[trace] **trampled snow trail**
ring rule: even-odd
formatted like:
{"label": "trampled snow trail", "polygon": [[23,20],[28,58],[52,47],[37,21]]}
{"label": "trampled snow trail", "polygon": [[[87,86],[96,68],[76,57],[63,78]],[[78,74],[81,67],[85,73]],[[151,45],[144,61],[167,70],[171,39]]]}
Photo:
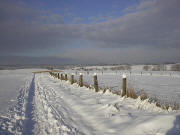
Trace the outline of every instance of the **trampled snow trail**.
{"label": "trampled snow trail", "polygon": [[[84,87],[80,88],[76,84],[72,85],[68,82],[58,80],[51,77],[47,74],[36,75],[35,82],[35,94],[34,101],[35,105],[34,115],[36,123],[35,125],[34,134],[70,134],[68,135],[76,134],[85,135],[116,134],[127,135],[132,134],[136,135],[157,134],[163,135],[170,131],[173,126],[174,121],[179,124],[176,120],[178,114],[173,112],[169,113],[157,107],[153,104],[149,104],[147,101],[143,101],[130,99],[125,99],[107,92],[104,94],[95,92]],[[180,128],[177,128],[173,134],[180,134]]]}
{"label": "trampled snow trail", "polygon": [[35,122],[33,119],[33,113],[34,107],[33,100],[35,93],[35,84],[34,80],[35,78],[35,74],[30,85],[29,89],[27,102],[26,106],[25,117],[26,118],[24,122],[23,133],[23,135],[26,135],[27,133],[31,135],[33,135],[33,131]]}
{"label": "trampled snow trail", "polygon": [[29,76],[27,80],[25,80],[25,83],[20,90],[19,95],[17,98],[17,104],[16,104],[10,108],[6,116],[1,116],[0,119],[0,134],[5,135],[22,135],[33,134],[33,112],[33,105],[34,91],[35,91],[34,87],[35,83],[34,80],[35,76]]}
{"label": "trampled snow trail", "polygon": [[[45,80],[40,80],[42,79],[41,77],[36,80],[37,83],[36,88],[35,104],[36,103],[35,108],[36,106],[35,112],[37,120],[37,125],[34,127],[38,127],[35,130],[35,134],[72,134],[79,134],[81,135],[94,132],[94,129],[88,125],[87,124],[88,122],[86,121],[74,110],[72,108],[69,104],[67,104],[63,98],[62,93],[59,92],[62,90],[66,90],[64,87],[60,86],[59,89],[60,90],[56,90],[52,87],[46,84],[48,82],[41,83]],[[52,79],[50,83],[53,83]],[[85,131],[81,131],[82,128]],[[47,121],[44,123],[42,122]]]}

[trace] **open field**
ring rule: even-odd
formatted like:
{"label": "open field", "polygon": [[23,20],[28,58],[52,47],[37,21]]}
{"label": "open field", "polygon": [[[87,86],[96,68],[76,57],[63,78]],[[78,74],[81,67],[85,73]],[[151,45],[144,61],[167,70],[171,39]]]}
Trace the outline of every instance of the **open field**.
{"label": "open field", "polygon": [[93,86],[93,73],[97,73],[99,85],[99,87],[104,88],[108,88],[114,91],[120,92],[122,88],[122,74],[126,74],[127,78],[127,87],[129,88],[133,88],[135,91],[137,93],[142,91],[147,93],[149,97],[158,99],[163,103],[167,102],[171,104],[177,103],[180,104],[180,72],[170,71],[143,71],[141,66],[134,66],[131,71],[123,70],[118,70],[114,71],[110,70],[97,70],[95,67],[93,71],[89,71],[79,70],[80,71],[68,69],[70,70],[65,70],[64,73],[69,73],[69,78],[72,72],[74,74],[77,81],[79,77],[79,73],[83,73],[83,78],[84,82],[89,84]]}
{"label": "open field", "polygon": [[[43,70],[35,69],[23,69],[19,70],[7,70],[1,71],[1,79],[5,81],[1,85],[0,95],[2,92],[4,98],[1,98],[2,103],[0,117],[0,134],[15,135],[23,135],[27,134],[38,135],[64,134],[69,135],[98,135],[102,134],[125,135],[133,134],[136,135],[145,135],[149,134],[152,135],[156,134],[163,135],[179,135],[180,131],[180,120],[179,118],[180,114],[179,110],[174,110],[170,109],[166,110],[158,107],[153,103],[148,102],[148,100],[143,101],[139,98],[135,99],[127,98],[112,94],[112,93],[107,90],[104,94],[102,91],[96,93],[95,90],[84,87],[80,87],[76,83],[72,85],[69,81],[60,80],[56,77],[50,76],[49,72],[39,72]],[[172,96],[175,97],[178,93],[175,94],[171,91],[161,92],[164,86],[156,88],[157,84],[161,83],[167,79],[166,76],[150,75],[146,74],[142,75],[134,74],[129,75],[126,71],[128,81],[131,80],[131,85],[137,86],[136,89],[143,85],[147,90],[148,94],[156,92],[157,95],[161,94],[168,96],[169,93],[173,93]],[[113,72],[107,71],[102,73],[97,71],[98,81],[101,87],[108,87],[114,90],[121,90],[122,72]],[[87,82],[93,85],[92,77],[94,73],[94,70],[88,74],[84,71],[83,76],[84,82]],[[172,79],[166,81],[173,86],[179,78],[171,76]],[[69,72],[68,77],[73,71],[76,75],[76,70],[65,70],[59,73],[65,73]],[[139,83],[143,80],[149,83],[147,88],[145,83]],[[155,78],[160,81],[156,83],[153,82]],[[178,82],[174,89],[178,87]],[[77,80],[79,76],[75,75]],[[36,74],[31,73],[36,71]],[[149,86],[151,83],[154,86]],[[169,82],[174,79],[175,81]],[[54,75],[57,72],[53,72]]]}

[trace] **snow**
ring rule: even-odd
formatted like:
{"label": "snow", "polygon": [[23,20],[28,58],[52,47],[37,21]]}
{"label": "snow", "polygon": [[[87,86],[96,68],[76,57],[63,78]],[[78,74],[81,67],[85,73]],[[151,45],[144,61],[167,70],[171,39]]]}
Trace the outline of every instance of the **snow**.
{"label": "snow", "polygon": [[[116,91],[120,92],[122,88],[122,78],[123,74],[126,74],[127,82],[127,88],[133,88],[137,92],[143,91],[147,93],[150,97],[159,99],[161,103],[163,103],[167,102],[171,104],[174,104],[175,102],[180,104],[180,76],[180,72],[162,71],[150,71],[152,72],[143,71],[140,69],[144,66],[140,65],[136,65],[138,66],[133,66],[131,73],[129,72],[131,71],[113,71],[111,70],[103,71],[103,73],[99,71],[90,71],[88,75],[87,72],[79,71],[84,73],[83,74],[83,80],[84,82],[89,84],[92,86],[94,85],[93,80],[93,78],[94,72],[96,72],[98,79],[99,87],[102,88],[108,88],[114,91]],[[68,73],[73,73],[76,71],[72,70],[64,70]],[[78,80],[80,76],[76,75],[75,74],[75,79]]]}
{"label": "snow", "polygon": [[[56,119],[59,117],[59,121],[63,121],[59,125],[65,126],[68,130],[59,129],[59,132],[63,134],[85,134],[89,135],[96,134],[117,134],[121,133],[123,135],[134,134],[134,135],[154,133],[163,134],[167,133],[169,129],[173,128],[173,123],[176,118],[177,113],[165,111],[146,101],[142,102],[138,98],[137,100],[126,98],[122,98],[118,96],[113,95],[108,92],[104,94],[95,92],[84,87],[80,88],[75,84],[71,86],[69,82],[61,81],[60,83],[57,79],[53,80],[48,76],[39,76],[38,80],[42,79],[41,83],[38,84],[41,85],[41,89],[49,92],[46,95],[49,106],[53,106],[55,110],[50,113],[54,114]],[[57,128],[55,128],[58,124],[53,126],[48,130],[51,130],[53,134],[57,134]],[[49,118],[53,121],[55,120],[54,118]],[[56,115],[55,112],[59,112]]]}
{"label": "snow", "polygon": [[[59,79],[52,77],[47,73],[37,74],[35,76],[27,70],[23,70],[25,76],[30,79],[25,80],[24,84],[20,84],[22,89],[19,92],[16,105],[5,115],[0,115],[0,134],[15,134],[19,135],[23,134],[46,135],[56,134],[69,135],[114,135],[154,135],[179,135],[180,131],[180,111],[164,110],[158,107],[153,103],[149,103],[148,100],[141,101],[140,98],[136,99],[122,97],[113,94],[107,90],[104,94],[101,90],[100,92],[84,87],[80,87],[76,84],[71,85],[69,81],[60,81]],[[107,77],[115,77],[107,73]],[[117,76],[122,79],[122,74]],[[105,73],[101,76],[97,73],[100,79]],[[19,75],[19,70],[15,72]],[[88,76],[92,78],[92,74]]]}
{"label": "snow", "polygon": [[34,71],[33,69],[29,69],[23,70],[25,69],[20,69],[18,70],[0,70],[0,102],[1,109],[0,110],[0,114],[5,114],[10,106],[14,105],[16,101],[16,98],[19,92],[22,88],[21,87],[27,80],[31,80],[32,78],[32,71]]}
{"label": "snow", "polygon": [[123,73],[122,78],[126,78],[126,74],[124,74]]}

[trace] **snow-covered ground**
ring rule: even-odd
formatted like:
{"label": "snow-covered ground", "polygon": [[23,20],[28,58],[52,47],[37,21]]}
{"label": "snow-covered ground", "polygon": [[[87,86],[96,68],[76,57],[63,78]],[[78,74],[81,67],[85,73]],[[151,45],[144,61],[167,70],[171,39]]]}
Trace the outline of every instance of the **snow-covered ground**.
{"label": "snow-covered ground", "polygon": [[134,88],[135,92],[143,91],[147,93],[151,98],[156,98],[160,100],[160,102],[167,102],[171,104],[175,104],[173,103],[175,102],[180,104],[180,72],[166,71],[143,71],[142,68],[144,66],[133,66],[133,67],[130,73],[130,71],[111,71],[113,70],[99,71],[100,70],[89,71],[89,75],[88,73],[84,71],[68,70],[64,70],[64,73],[68,73],[70,78],[70,73],[74,73],[77,81],[79,78],[79,73],[83,73],[83,81],[87,83],[93,85],[93,74],[96,72],[98,76],[98,80],[100,88],[109,88],[115,91],[119,91],[120,93],[122,86],[122,74],[126,73],[127,77],[127,84],[129,88]]}
{"label": "snow-covered ground", "polygon": [[18,96],[19,92],[22,88],[25,83],[32,80],[32,75],[33,77],[32,71],[35,71],[39,69],[20,69],[18,70],[0,70],[0,114],[7,113],[7,109],[11,106],[13,106],[16,102],[16,97]]}
{"label": "snow-covered ground", "polygon": [[122,97],[112,94],[108,91],[104,94],[101,92],[96,93],[94,90],[83,87],[79,88],[77,84],[70,85],[70,82],[61,81],[51,76],[48,73],[38,74],[34,76],[30,73],[31,81],[27,80],[22,87],[17,100],[17,104],[7,114],[0,117],[0,134],[17,134],[52,135],[88,135],[125,135],[179,135],[180,131],[180,111],[163,110],[154,104],[150,104],[147,100],[143,101],[139,99],[122,98]]}

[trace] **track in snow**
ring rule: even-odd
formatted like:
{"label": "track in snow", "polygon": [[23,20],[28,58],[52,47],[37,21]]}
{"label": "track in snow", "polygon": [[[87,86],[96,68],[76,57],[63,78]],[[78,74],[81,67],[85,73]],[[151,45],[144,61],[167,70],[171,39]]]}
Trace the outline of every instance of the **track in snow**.
{"label": "track in snow", "polygon": [[[36,134],[65,134],[76,135],[76,134],[80,135],[84,135],[85,133],[79,129],[78,128],[80,127],[84,129],[89,132],[92,130],[93,130],[90,126],[86,124],[88,122],[84,122],[84,119],[75,111],[68,105],[60,94],[53,88],[48,85],[46,85],[40,84],[39,80],[37,79],[36,81],[37,83],[35,100],[36,98],[38,101],[36,107],[37,107],[35,111],[36,115],[36,117],[39,117],[40,118],[38,122],[37,121],[38,126],[41,126],[43,119],[46,118],[47,122],[44,126],[49,128],[47,129],[45,129],[42,127],[38,129],[35,130]],[[63,90],[67,90],[60,86],[59,91]],[[46,115],[46,116],[42,118],[40,115]],[[41,112],[38,106],[41,106]],[[77,119],[78,117],[79,121],[77,121],[76,117]]]}
{"label": "track in snow", "polygon": [[34,79],[35,81],[35,74],[30,85],[29,91],[28,93],[28,97],[26,107],[25,114],[25,118],[23,130],[24,130],[23,133],[23,135],[27,135],[27,133],[31,135],[33,135],[33,131],[35,122],[33,119],[33,115],[34,107],[33,99],[35,95],[35,84]]}
{"label": "track in snow", "polygon": [[35,87],[35,81],[34,83],[35,76],[33,76],[31,81],[27,80],[26,80],[24,85],[20,90],[19,95],[17,98],[17,104],[16,104],[10,108],[6,116],[1,116],[0,119],[0,135],[25,135],[29,134],[33,135],[33,130],[35,121],[33,119],[33,102]]}

